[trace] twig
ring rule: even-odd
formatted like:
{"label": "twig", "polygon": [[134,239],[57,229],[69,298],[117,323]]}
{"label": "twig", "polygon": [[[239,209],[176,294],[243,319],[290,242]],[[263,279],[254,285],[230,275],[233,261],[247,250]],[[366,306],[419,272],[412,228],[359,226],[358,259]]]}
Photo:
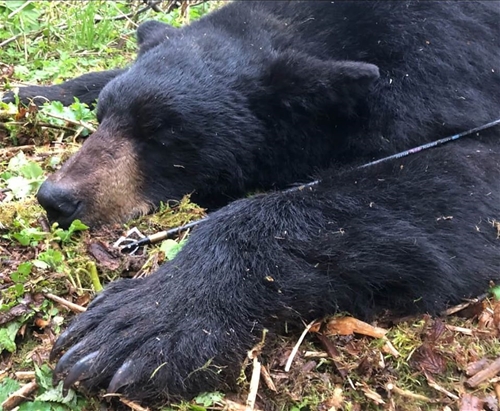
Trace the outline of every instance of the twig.
{"label": "twig", "polygon": [[53,294],[49,293],[45,293],[44,296],[64,306],[72,311],[77,313],[81,313],[86,311],[86,308],[68,301],[65,299]]}
{"label": "twig", "polygon": [[264,381],[269,389],[274,392],[277,392],[277,389],[274,383],[270,374],[267,369],[264,365],[261,365],[261,374],[264,380]]}
{"label": "twig", "polygon": [[413,400],[432,403],[435,402],[435,401],[425,396],[418,394],[413,393],[413,392],[402,389],[398,387],[392,383],[388,383],[386,386],[386,390],[390,392],[393,392],[403,397],[412,399]]}
{"label": "twig", "polygon": [[13,409],[26,400],[28,396],[32,394],[38,387],[37,383],[34,381],[32,381],[11,394],[1,405],[3,411],[9,411]]}
{"label": "twig", "polygon": [[92,133],[96,131],[96,128],[95,128],[89,123],[79,120],[74,120],[70,119],[51,113],[43,113],[46,115],[53,118],[68,122],[68,123],[76,125],[83,127],[87,129]]}
{"label": "twig", "polygon": [[478,298],[471,299],[465,302],[449,308],[441,312],[442,317],[443,316],[449,316],[463,310],[471,305],[482,301],[488,297],[488,293],[486,293],[476,297]]}
{"label": "twig", "polygon": [[293,360],[297,353],[299,348],[305,337],[311,328],[317,321],[318,320],[313,320],[312,322],[308,324],[299,338],[296,344],[292,350],[286,364],[285,368],[285,372],[289,372],[292,364]]}
{"label": "twig", "polygon": [[467,365],[466,370],[466,376],[471,377],[475,375],[480,371],[485,368],[490,364],[490,362],[487,358],[483,358],[481,359],[473,362]]}
{"label": "twig", "polygon": [[443,393],[455,401],[459,399],[459,397],[437,384],[435,380],[426,373],[424,373],[425,376],[429,385],[429,386],[442,393]]}
{"label": "twig", "polygon": [[23,145],[21,146],[17,146],[2,148],[0,150],[0,155],[3,155],[9,153],[15,153],[19,151],[26,150],[33,150],[35,147],[35,145]]}
{"label": "twig", "polygon": [[146,6],[146,7],[140,9],[136,12],[132,12],[127,14],[122,14],[118,16],[112,17],[104,17],[96,16],[93,20],[97,23],[104,21],[113,21],[126,20],[130,20],[131,17],[135,17],[151,8],[150,6]]}
{"label": "twig", "polygon": [[448,330],[461,333],[465,335],[472,336],[475,334],[479,333],[486,334],[490,334],[490,330],[485,330],[475,329],[474,331],[470,329],[462,327],[454,326],[446,324],[445,326]]}
{"label": "twig", "polygon": [[34,371],[19,371],[14,373],[16,378],[16,379],[23,380],[33,380],[37,377],[36,376]]}
{"label": "twig", "polygon": [[253,369],[250,384],[249,392],[247,398],[245,411],[253,411],[255,407],[255,403],[257,395],[260,380],[261,370],[261,364],[256,355],[253,359]]}
{"label": "twig", "polygon": [[339,362],[340,354],[336,348],[332,343],[327,336],[319,333],[316,333],[317,337],[320,341],[326,350],[334,365],[337,371],[344,380],[348,376],[348,371],[341,366]]}
{"label": "twig", "polygon": [[390,354],[396,358],[397,358],[401,355],[389,340],[384,336],[383,340],[385,342],[383,347],[383,351]]}
{"label": "twig", "polygon": [[141,406],[136,403],[125,398],[120,398],[120,401],[124,404],[130,408],[135,411],[149,411],[149,408],[145,408]]}
{"label": "twig", "polygon": [[28,0],[19,7],[15,10],[10,13],[7,17],[7,19],[11,19],[13,17],[31,3],[32,3],[33,0]]}
{"label": "twig", "polygon": [[[18,38],[23,37],[37,36],[42,33],[43,33],[44,29],[40,29],[42,30],[31,31],[33,32],[29,33],[22,32],[11,37],[7,39],[0,43],[0,48],[11,43],[12,42],[17,40]],[[59,24],[61,25],[54,26],[54,28],[63,29],[67,28],[67,24]]]}
{"label": "twig", "polygon": [[473,376],[466,381],[465,385],[470,388],[475,388],[488,379],[492,378],[500,372],[500,357],[499,357],[484,369],[478,372]]}

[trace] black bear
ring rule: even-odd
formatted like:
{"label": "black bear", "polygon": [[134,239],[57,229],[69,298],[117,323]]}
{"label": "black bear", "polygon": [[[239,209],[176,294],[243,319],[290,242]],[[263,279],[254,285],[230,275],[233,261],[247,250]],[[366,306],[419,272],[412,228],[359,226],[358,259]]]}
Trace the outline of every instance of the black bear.
{"label": "black bear", "polygon": [[179,255],[148,278],[124,280],[109,285],[57,340],[52,357],[64,352],[54,372],[69,386],[78,381],[92,390],[101,386],[135,399],[150,401],[187,397],[233,383],[248,349],[261,339],[264,327],[278,334],[285,323],[298,324],[342,310],[367,319],[386,309],[402,314],[440,311],[445,305],[484,292],[491,280],[499,279],[500,247],[497,221],[500,217],[500,129],[496,127],[441,147],[361,169],[363,163],[491,122],[500,115],[500,1],[412,1],[234,2],[180,30],[150,22],[138,28],[140,53],[129,69],[87,75],[53,87],[20,90],[23,99],[41,95],[70,102],[74,95],[90,103],[98,96],[99,128],[72,159],[43,185],[38,197],[51,219],[66,226],[75,217],[97,226],[151,211],[158,203],[193,191],[195,200],[215,209],[252,190],[271,190],[320,177],[320,183],[301,190],[274,192],[232,202],[216,211],[194,231]]}

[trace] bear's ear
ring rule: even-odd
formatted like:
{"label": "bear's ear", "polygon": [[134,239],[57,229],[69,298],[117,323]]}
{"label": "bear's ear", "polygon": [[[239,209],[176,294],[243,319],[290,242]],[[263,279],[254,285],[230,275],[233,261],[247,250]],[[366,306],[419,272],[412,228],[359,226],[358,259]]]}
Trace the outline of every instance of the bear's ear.
{"label": "bear's ear", "polygon": [[371,85],[379,76],[379,68],[375,65],[363,62],[349,61],[322,60],[297,52],[287,52],[281,54],[271,61],[262,79],[262,84],[265,91],[278,104],[288,109],[299,108],[308,112],[323,112],[333,109],[338,113],[349,115],[354,112],[358,103],[368,95]]}
{"label": "bear's ear", "polygon": [[137,29],[136,34],[137,39],[137,43],[139,47],[139,56],[152,48],[177,34],[177,30],[174,27],[164,23],[152,20],[148,20],[140,25]]}

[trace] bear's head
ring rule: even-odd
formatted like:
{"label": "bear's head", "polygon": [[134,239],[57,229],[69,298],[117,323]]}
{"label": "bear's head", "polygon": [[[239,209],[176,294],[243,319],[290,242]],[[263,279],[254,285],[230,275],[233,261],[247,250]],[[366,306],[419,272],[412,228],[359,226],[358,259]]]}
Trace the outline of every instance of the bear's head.
{"label": "bear's head", "polygon": [[347,136],[335,135],[336,125],[352,121],[358,107],[368,93],[372,82],[378,77],[378,68],[371,64],[360,62],[321,60],[300,52],[270,50],[254,54],[218,34],[203,36],[178,35],[175,29],[151,24],[139,31],[139,41],[146,49],[141,51],[137,60],[126,72],[108,83],[99,96],[97,108],[99,127],[85,142],[80,150],[42,185],[37,197],[51,219],[66,227],[77,218],[93,226],[124,221],[138,215],[150,212],[162,202],[178,200],[188,193],[202,206],[216,208],[250,191],[282,187],[308,178],[315,168],[325,166],[335,158],[335,150]]}

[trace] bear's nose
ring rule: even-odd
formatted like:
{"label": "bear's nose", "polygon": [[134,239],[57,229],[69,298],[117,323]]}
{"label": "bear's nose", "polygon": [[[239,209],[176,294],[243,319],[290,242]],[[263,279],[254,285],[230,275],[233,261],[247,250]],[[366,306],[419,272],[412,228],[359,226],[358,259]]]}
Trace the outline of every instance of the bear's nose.
{"label": "bear's nose", "polygon": [[59,184],[46,180],[41,186],[36,196],[39,203],[46,211],[48,219],[52,223],[57,221],[62,228],[67,228],[76,217],[76,213],[80,203],[75,199],[71,190]]}

